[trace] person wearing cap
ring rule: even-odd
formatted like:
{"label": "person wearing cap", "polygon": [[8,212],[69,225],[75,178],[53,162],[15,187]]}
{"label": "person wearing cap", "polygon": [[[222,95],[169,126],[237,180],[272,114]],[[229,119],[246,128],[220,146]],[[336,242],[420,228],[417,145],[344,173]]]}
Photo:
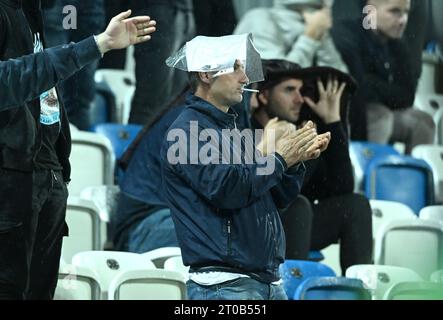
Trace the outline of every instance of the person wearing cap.
{"label": "person wearing cap", "polygon": [[[318,157],[329,143],[329,134],[317,135],[311,123],[299,130],[289,123],[281,130],[275,130],[270,134],[264,132],[264,139],[269,139],[256,150],[252,135],[238,129],[236,121],[237,115],[230,107],[242,101],[246,84],[263,80],[260,56],[256,51],[250,35],[236,35],[221,37],[196,37],[167,61],[167,65],[190,72],[190,83],[193,94],[187,97],[185,108],[168,130],[160,153],[163,191],[171,211],[184,265],[190,266],[190,278],[187,283],[188,299],[287,299],[283,289],[276,281],[280,279],[278,267],[284,261],[285,237],[278,210],[289,205],[299,192],[304,173],[302,161]],[[272,133],[277,137],[272,149]]]}
{"label": "person wearing cap", "polygon": [[58,96],[55,86],[87,65],[97,60],[110,50],[123,48],[149,40],[155,24],[149,17],[132,17],[129,10],[114,17],[105,31],[96,36],[91,36],[79,42],[44,50],[43,24],[40,11],[40,0],[0,0],[0,198],[2,202],[0,209],[0,299],[52,299],[56,287],[63,235],[68,233],[65,217],[66,204],[68,193],[66,184],[70,181],[70,170],[69,157],[71,145],[69,124],[64,107]]}
{"label": "person wearing cap", "polygon": [[286,259],[307,260],[309,250],[320,250],[334,243],[340,242],[340,262],[343,275],[348,267],[357,264],[370,264],[372,260],[372,221],[369,202],[364,196],[353,193],[354,184],[352,167],[348,149],[348,132],[345,112],[346,106],[345,96],[352,94],[355,89],[355,84],[349,76],[335,69],[326,67],[302,68],[298,65],[284,60],[263,60],[265,78],[263,82],[258,83],[259,92],[257,96],[258,107],[253,113],[251,122],[254,128],[258,129],[262,128],[275,117],[299,125],[309,120],[313,120],[319,133],[327,131],[331,133],[331,141],[327,150],[321,154],[319,158],[305,162],[306,172],[301,191],[301,196],[281,214],[286,236]]}
{"label": "person wearing cap", "polygon": [[400,142],[405,144],[405,153],[409,155],[414,147],[421,144],[433,144],[436,125],[430,115],[413,107],[417,87],[420,75],[412,59],[413,55],[409,45],[405,41],[404,34],[408,23],[410,7],[410,0],[361,0],[361,9],[368,15],[354,19],[345,19],[336,24],[331,32],[337,47],[348,66],[350,73],[356,80],[359,85],[350,109],[351,131],[351,140],[363,140],[381,144]]}
{"label": "person wearing cap", "polygon": [[268,8],[258,8],[248,11],[239,22],[233,34],[238,34],[251,32],[254,37],[254,42],[263,59],[284,59],[298,64],[303,67],[318,66],[330,66],[345,72],[347,68],[333,42],[329,32],[333,22],[330,9],[332,1],[322,0],[274,0],[274,7]]}

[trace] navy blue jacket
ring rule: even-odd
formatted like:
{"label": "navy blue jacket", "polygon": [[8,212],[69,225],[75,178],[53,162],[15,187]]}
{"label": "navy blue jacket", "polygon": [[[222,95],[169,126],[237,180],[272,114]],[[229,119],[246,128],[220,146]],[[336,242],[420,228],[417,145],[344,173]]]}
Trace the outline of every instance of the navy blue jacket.
{"label": "navy blue jacket", "polygon": [[[283,208],[290,204],[299,193],[303,181],[304,169],[302,165],[287,170],[285,160],[278,154],[270,154],[267,158],[275,160],[275,168],[270,175],[258,175],[256,171],[262,167],[255,160],[253,164],[203,164],[189,164],[195,155],[190,147],[190,140],[183,144],[165,140],[161,153],[164,194],[170,207],[183,257],[184,264],[195,268],[211,266],[226,266],[248,273],[255,273],[264,282],[269,283],[279,279],[278,267],[284,261],[285,245],[285,237],[277,208]],[[186,101],[187,106],[169,129],[169,133],[185,132],[188,141],[191,134],[191,121],[198,121],[199,131],[203,129],[212,129],[219,134],[220,142],[222,129],[230,129],[237,133],[236,116],[232,111],[225,113],[206,101],[191,94]],[[168,152],[179,146],[178,152],[184,152],[186,148],[191,151],[186,156],[186,164],[181,163],[173,164],[168,161]],[[207,141],[198,141],[198,151],[205,145]],[[231,155],[235,152],[231,146]]]}

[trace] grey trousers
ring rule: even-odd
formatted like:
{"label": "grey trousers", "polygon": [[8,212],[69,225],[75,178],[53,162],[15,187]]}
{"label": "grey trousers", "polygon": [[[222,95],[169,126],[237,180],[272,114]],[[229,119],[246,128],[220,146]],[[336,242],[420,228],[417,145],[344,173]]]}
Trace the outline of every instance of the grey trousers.
{"label": "grey trousers", "polygon": [[397,142],[401,142],[405,144],[405,153],[409,155],[414,147],[421,144],[434,144],[435,124],[430,115],[422,111],[411,108],[393,111],[381,104],[368,104],[366,109],[368,122],[368,141],[383,144]]}

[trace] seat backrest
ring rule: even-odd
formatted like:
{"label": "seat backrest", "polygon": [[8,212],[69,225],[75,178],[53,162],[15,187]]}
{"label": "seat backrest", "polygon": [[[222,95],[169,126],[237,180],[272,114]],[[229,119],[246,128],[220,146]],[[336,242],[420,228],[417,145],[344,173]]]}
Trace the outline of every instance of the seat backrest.
{"label": "seat backrest", "polygon": [[117,117],[116,121],[119,123],[123,123],[123,118],[125,97],[128,91],[134,90],[134,75],[131,73],[123,70],[111,69],[100,69],[96,71],[95,78],[96,82],[106,82],[114,93],[116,100]]}
{"label": "seat backrest", "polygon": [[436,221],[441,222],[443,223],[443,206],[429,206],[422,209],[421,210],[419,215],[420,219],[428,220],[432,220]]}
{"label": "seat backrest", "polygon": [[158,268],[163,268],[164,264],[164,263],[168,258],[176,256],[180,256],[181,258],[181,249],[178,247],[163,247],[155,249],[154,249],[147,252],[140,254],[142,255],[147,259],[151,260],[156,266]]}
{"label": "seat backrest", "polygon": [[99,213],[101,222],[101,248],[104,248],[106,241],[112,242],[113,235],[110,229],[110,222],[117,208],[118,196],[120,191],[118,186],[114,185],[104,186],[93,186],[87,187],[81,191],[80,196],[83,199],[88,200],[93,202],[95,206],[99,209]]}
{"label": "seat backrest", "polygon": [[349,145],[349,153],[355,176],[355,185],[356,191],[363,191],[364,187],[366,171],[369,164],[372,160],[378,156],[383,155],[399,154],[397,150],[392,147],[393,146],[367,142],[351,141]]}
{"label": "seat backrest", "polygon": [[109,140],[98,134],[87,132],[79,131],[77,132],[72,132],[72,149],[70,157],[70,161],[72,169],[71,177],[72,179],[68,187],[70,195],[79,196],[81,191],[86,187],[100,185],[114,185],[114,174],[115,158]]}
{"label": "seat backrest", "polygon": [[181,273],[174,271],[158,269],[153,269],[151,270],[130,270],[121,273],[114,278],[109,287],[109,291],[108,300],[186,300],[186,279]]}
{"label": "seat backrest", "polygon": [[104,124],[99,124],[93,127],[93,131],[106,137],[110,142],[112,146],[114,153],[116,159],[119,159],[126,150],[127,148],[132,142],[142,128],[142,125],[130,124],[125,125],[114,123],[102,123]]}
{"label": "seat backrest", "polygon": [[372,292],[373,299],[378,300],[382,300],[387,290],[393,285],[400,282],[415,281],[423,281],[423,279],[413,270],[401,267],[381,265],[353,265],[346,270],[346,278],[356,278],[362,280],[368,290]]}
{"label": "seat backrest", "polygon": [[412,154],[413,157],[424,160],[432,169],[434,184],[435,197],[435,201],[439,203],[443,203],[443,146],[431,145],[419,145],[413,149]]}
{"label": "seat backrest", "polygon": [[393,220],[406,219],[416,219],[417,216],[414,213],[407,205],[397,202],[392,201],[376,200],[370,200],[370,204],[372,211],[372,224],[373,238],[375,239],[377,233],[381,225],[388,222]]}
{"label": "seat backrest", "polygon": [[294,295],[294,300],[371,300],[371,294],[364,286],[363,282],[358,279],[350,279],[342,277],[311,277],[304,281],[297,289]]}
{"label": "seat backrest", "polygon": [[123,271],[143,269],[155,269],[155,265],[148,259],[137,253],[110,251],[89,251],[77,253],[72,259],[72,264],[78,266],[92,270],[98,275],[98,281],[102,290],[102,297],[106,299],[106,296],[111,282],[117,275]]}
{"label": "seat backrest", "polygon": [[376,236],[374,260],[376,264],[398,266],[408,268],[414,270],[424,279],[428,279],[432,272],[443,267],[443,224],[438,222],[429,220],[416,219],[414,220],[395,220],[381,226]]}
{"label": "seat backrest", "polygon": [[100,286],[97,280],[98,276],[95,272],[89,269],[76,266],[69,264],[65,264],[59,268],[58,281],[54,296],[54,300],[99,300],[101,295]]}
{"label": "seat backrest", "polygon": [[408,156],[396,155],[389,155],[387,156],[379,156],[371,161],[368,167],[366,175],[365,194],[370,199],[386,200],[399,202],[408,205],[414,212],[417,216],[421,208],[434,204],[434,189],[432,171],[430,167],[425,161],[416,159]]}
{"label": "seat backrest", "polygon": [[165,260],[163,268],[166,270],[175,271],[179,272],[185,276],[186,277],[188,276],[190,267],[183,264],[183,261],[181,256],[172,256],[174,257],[170,257]]}
{"label": "seat backrest", "polygon": [[443,287],[440,283],[424,282],[402,282],[394,285],[387,291],[384,297],[384,300],[443,300]]}
{"label": "seat backrest", "polygon": [[324,264],[317,262],[312,261],[296,260],[285,260],[285,262],[280,265],[279,269],[280,275],[283,281],[283,286],[287,295],[289,299],[292,299],[297,288],[302,282],[311,277],[322,276],[336,276],[335,272],[331,268]]}
{"label": "seat backrest", "polygon": [[69,230],[69,237],[64,237],[62,247],[62,256],[65,261],[69,263],[74,255],[79,252],[93,250],[100,250],[102,243],[102,231],[101,226],[103,222],[100,217],[99,209],[90,201],[70,196],[67,203],[66,220]]}
{"label": "seat backrest", "polygon": [[443,285],[443,269],[441,270],[437,270],[432,273],[430,278],[431,282],[442,283]]}

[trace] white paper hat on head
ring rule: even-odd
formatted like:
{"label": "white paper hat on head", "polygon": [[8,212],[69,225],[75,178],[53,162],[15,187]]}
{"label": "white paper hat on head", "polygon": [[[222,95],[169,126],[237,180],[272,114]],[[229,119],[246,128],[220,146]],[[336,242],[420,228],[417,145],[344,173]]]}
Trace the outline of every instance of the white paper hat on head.
{"label": "white paper hat on head", "polygon": [[246,75],[251,83],[264,80],[262,67],[261,58],[253,43],[251,34],[243,34],[241,35],[232,35],[220,37],[214,37],[198,36],[185,44],[181,49],[166,60],[167,66],[190,72],[215,72],[215,76],[234,72],[234,63],[238,60],[244,64]]}

